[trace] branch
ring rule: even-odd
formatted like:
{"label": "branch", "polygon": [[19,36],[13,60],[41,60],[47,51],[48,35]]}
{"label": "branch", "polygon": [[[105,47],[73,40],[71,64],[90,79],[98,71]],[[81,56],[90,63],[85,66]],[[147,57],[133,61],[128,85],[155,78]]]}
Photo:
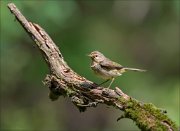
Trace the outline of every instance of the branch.
{"label": "branch", "polygon": [[167,117],[166,112],[154,106],[153,104],[140,102],[133,98],[125,94],[117,87],[113,90],[102,87],[98,87],[97,84],[79,75],[70,68],[64,60],[62,55],[60,51],[56,45],[45,31],[37,24],[28,21],[21,13],[13,3],[9,3],[8,7],[22,26],[32,39],[35,43],[40,51],[41,51],[44,58],[49,67],[50,73],[51,74],[47,75],[44,81],[44,84],[49,87],[50,90],[49,97],[52,101],[57,100],[59,96],[63,95],[69,97],[75,106],[81,111],[85,111],[89,107],[96,107],[99,103],[108,105],[116,108],[124,112],[124,114],[116,120],[119,120],[123,118],[127,118],[132,119],[141,130],[167,130],[172,131],[177,130],[177,126],[175,124],[171,119]]}

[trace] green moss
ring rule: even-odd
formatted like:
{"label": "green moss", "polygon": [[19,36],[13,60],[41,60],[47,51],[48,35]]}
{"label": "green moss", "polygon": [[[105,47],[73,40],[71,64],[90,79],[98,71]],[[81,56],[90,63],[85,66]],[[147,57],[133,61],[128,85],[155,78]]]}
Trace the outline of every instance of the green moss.
{"label": "green moss", "polygon": [[126,99],[120,96],[118,99],[120,101],[118,102],[125,103],[128,101]]}
{"label": "green moss", "polygon": [[65,88],[66,94],[69,98],[70,97],[76,92],[71,89],[67,87]]}
{"label": "green moss", "polygon": [[161,123],[163,122],[169,125],[175,130],[177,130],[177,128],[174,122],[171,121],[165,113],[163,113],[163,111],[155,106],[151,103],[147,103],[143,104],[136,100],[131,98],[129,99],[128,100],[121,97],[119,100],[124,106],[125,107],[124,112],[126,113],[123,115],[127,118],[129,118],[135,121],[137,126],[142,130],[156,130],[158,131],[167,130],[167,126],[164,124]]}

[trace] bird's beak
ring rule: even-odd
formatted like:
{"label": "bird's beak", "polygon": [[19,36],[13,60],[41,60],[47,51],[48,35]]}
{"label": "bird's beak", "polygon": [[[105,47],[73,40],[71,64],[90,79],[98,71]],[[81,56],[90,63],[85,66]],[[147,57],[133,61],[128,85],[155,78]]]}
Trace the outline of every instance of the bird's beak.
{"label": "bird's beak", "polygon": [[91,57],[91,54],[90,54],[85,55]]}

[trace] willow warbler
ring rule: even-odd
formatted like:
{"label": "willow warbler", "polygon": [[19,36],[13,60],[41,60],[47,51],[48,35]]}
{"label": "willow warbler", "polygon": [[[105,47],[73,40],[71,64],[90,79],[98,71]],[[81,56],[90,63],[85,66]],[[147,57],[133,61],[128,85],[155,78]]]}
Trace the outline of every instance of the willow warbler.
{"label": "willow warbler", "polygon": [[109,88],[113,82],[115,78],[121,75],[125,72],[130,70],[131,71],[145,72],[145,70],[133,68],[124,67],[121,65],[113,61],[112,61],[104,56],[101,52],[97,51],[94,51],[92,52],[88,55],[91,59],[92,60],[91,64],[91,68],[95,73],[96,74],[103,78],[104,79],[106,79],[106,81],[104,81],[104,82],[99,85],[101,85],[110,80],[111,80],[111,81],[108,87]]}

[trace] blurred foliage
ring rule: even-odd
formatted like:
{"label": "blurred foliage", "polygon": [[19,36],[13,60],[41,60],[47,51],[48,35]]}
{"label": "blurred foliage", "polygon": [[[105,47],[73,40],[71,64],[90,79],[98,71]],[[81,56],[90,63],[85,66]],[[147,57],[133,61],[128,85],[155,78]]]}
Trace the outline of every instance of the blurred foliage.
{"label": "blurred foliage", "polygon": [[[59,47],[67,62],[75,71],[89,79],[99,83],[103,81],[94,75],[89,66],[91,60],[85,55],[94,50],[98,50],[102,52],[107,56],[125,66],[147,69],[147,73],[137,73],[129,72],[116,79],[112,87],[118,86],[127,94],[144,102],[153,102],[156,106],[166,110],[170,118],[176,122],[180,126],[180,122],[179,118],[180,114],[179,91],[180,84],[179,80],[180,64],[179,58],[180,54],[180,43],[179,39],[180,33],[180,3],[178,0],[166,1],[122,1],[118,0],[104,1],[83,1],[79,0],[57,1],[53,0],[45,1],[20,1],[13,1],[28,20],[41,25],[49,34]],[[48,90],[41,82],[49,71],[47,66],[41,55],[33,42],[15,19],[6,6],[10,1],[1,0],[0,6],[1,12],[1,32],[1,46],[0,50],[1,62],[1,117],[1,129],[16,130],[105,130],[115,130],[119,129],[124,130],[138,130],[133,122],[125,119],[118,122],[115,120],[121,115],[118,110],[101,105],[94,109],[90,109],[85,112],[80,114],[76,108],[68,99],[61,98],[55,102],[51,102],[48,98]]]}

